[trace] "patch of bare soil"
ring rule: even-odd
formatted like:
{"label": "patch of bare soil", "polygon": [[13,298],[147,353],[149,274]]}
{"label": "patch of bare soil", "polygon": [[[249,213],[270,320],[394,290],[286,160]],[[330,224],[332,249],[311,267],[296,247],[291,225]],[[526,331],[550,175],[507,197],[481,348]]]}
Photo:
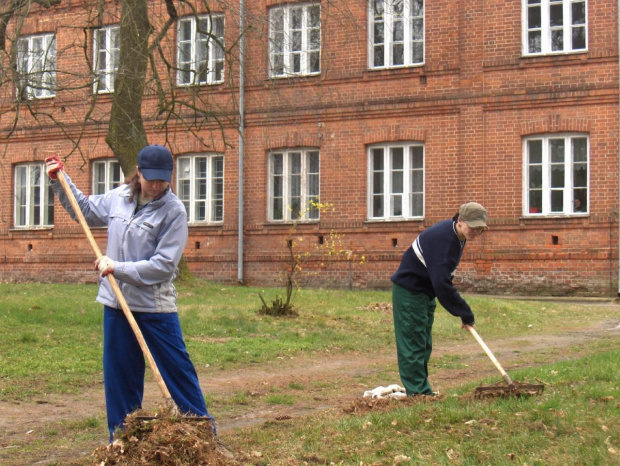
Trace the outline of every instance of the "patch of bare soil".
{"label": "patch of bare soil", "polygon": [[[342,355],[334,354],[280,360],[276,363],[218,372],[212,368],[198,368],[203,391],[216,399],[228,400],[240,392],[247,396],[247,401],[240,403],[228,402],[225,407],[214,405],[208,408],[216,418],[219,436],[225,440],[227,431],[243,427],[307,416],[315,412],[335,408],[354,412],[366,409],[381,409],[385,404],[398,401],[368,401],[362,398],[363,392],[376,386],[399,383],[395,349],[390,347],[380,354],[355,353]],[[77,422],[98,416],[105,419],[105,405],[102,386],[95,386],[81,394],[64,396],[57,394],[41,399],[21,403],[0,402],[0,464],[7,465],[42,464],[93,464],[93,452],[100,447],[107,448],[107,435],[103,427],[100,441],[75,441],[70,447],[24,457],[25,445],[45,440],[46,432],[56,429],[61,433],[66,423]],[[514,367],[526,367],[588,355],[594,343],[607,339],[617,339],[620,335],[620,318],[603,322],[596,322],[586,328],[574,328],[563,333],[509,338],[486,342],[509,374]],[[459,365],[457,369],[432,366],[430,377],[435,390],[441,391],[494,374],[501,380],[501,376],[474,340],[452,347],[443,347],[436,341],[432,361],[447,355],[459,356]],[[295,402],[294,406],[269,404],[265,401],[266,395],[275,391],[290,391],[291,386],[304,387],[295,391]],[[146,384],[144,409],[150,411],[163,400],[157,383],[151,381]],[[414,398],[405,401],[409,403],[434,401],[429,399],[419,400]],[[379,305],[376,310],[380,312],[384,311]]]}

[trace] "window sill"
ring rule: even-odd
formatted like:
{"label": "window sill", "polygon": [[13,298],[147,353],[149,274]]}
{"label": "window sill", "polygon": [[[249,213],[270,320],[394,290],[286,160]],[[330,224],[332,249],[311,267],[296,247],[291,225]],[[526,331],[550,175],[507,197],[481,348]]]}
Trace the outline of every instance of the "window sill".
{"label": "window sill", "polygon": [[587,50],[582,50],[562,52],[551,52],[535,54],[524,54],[520,57],[523,59],[549,58],[553,58],[554,59],[558,57],[567,57],[567,59],[572,58],[576,55],[587,55],[589,50],[585,49]]}
{"label": "window sill", "polygon": [[586,213],[561,214],[551,214],[529,215],[522,215],[519,219],[526,220],[530,220],[543,219],[547,220],[551,219],[552,220],[559,219],[561,220],[566,219],[570,220],[571,219],[581,219],[589,217],[591,213],[586,212]]}
{"label": "window sill", "polygon": [[22,227],[15,227],[9,228],[9,232],[13,233],[18,232],[41,232],[52,231],[54,227],[55,226],[26,226]]}
{"label": "window sill", "polygon": [[191,222],[193,223],[188,223],[188,228],[201,227],[205,227],[220,228],[224,226],[224,222]]}
{"label": "window sill", "polygon": [[425,219],[422,217],[415,217],[411,218],[397,218],[375,219],[367,219],[363,222],[369,224],[384,223],[395,223],[416,222],[420,222],[418,223],[424,222]]}
{"label": "window sill", "polygon": [[320,222],[319,218],[315,220],[297,221],[270,221],[263,223],[263,226],[268,227],[289,227],[307,225],[318,225]]}
{"label": "window sill", "polygon": [[279,82],[289,84],[308,84],[304,79],[315,78],[319,78],[321,75],[321,71],[316,73],[300,74],[290,74],[278,76],[268,76],[265,82]]}
{"label": "window sill", "polygon": [[181,83],[177,82],[176,85],[177,88],[183,89],[195,87],[199,87],[216,86],[220,85],[224,83],[223,79],[222,81],[212,82],[189,83]]}

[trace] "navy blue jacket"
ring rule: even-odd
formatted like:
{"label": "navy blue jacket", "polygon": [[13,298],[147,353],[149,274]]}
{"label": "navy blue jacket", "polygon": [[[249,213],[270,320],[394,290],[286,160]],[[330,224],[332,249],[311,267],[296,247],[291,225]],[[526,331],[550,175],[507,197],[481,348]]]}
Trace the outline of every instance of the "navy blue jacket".
{"label": "navy blue jacket", "polygon": [[474,315],[470,307],[460,295],[453,284],[453,276],[462,256],[465,241],[460,241],[456,232],[456,223],[452,220],[446,220],[438,223],[422,232],[417,239],[417,249],[424,263],[420,259],[414,250],[413,245],[409,247],[402,257],[401,263],[398,269],[391,278],[392,282],[414,293],[423,293],[432,298],[436,297],[444,308],[453,315],[461,318],[463,324],[474,325]]}

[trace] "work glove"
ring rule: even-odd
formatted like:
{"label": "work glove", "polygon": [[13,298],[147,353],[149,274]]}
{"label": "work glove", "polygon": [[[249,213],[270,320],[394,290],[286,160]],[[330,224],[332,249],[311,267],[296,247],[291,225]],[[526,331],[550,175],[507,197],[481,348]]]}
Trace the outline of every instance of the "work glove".
{"label": "work glove", "polygon": [[102,278],[109,274],[113,274],[114,270],[114,261],[107,256],[102,256],[94,262],[95,270],[99,271]]}
{"label": "work glove", "polygon": [[64,165],[58,156],[54,155],[46,158],[45,160],[46,166],[46,171],[51,180],[57,180],[57,172],[64,169]]}

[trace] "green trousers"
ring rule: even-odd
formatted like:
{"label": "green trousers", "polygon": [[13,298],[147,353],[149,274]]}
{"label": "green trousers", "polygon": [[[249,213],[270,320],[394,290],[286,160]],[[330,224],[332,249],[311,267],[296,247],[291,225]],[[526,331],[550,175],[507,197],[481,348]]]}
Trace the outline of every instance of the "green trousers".
{"label": "green trousers", "polygon": [[400,378],[408,396],[416,394],[433,394],[428,378],[428,364],[432,350],[432,329],[436,304],[435,300],[422,293],[413,293],[398,285],[393,284],[393,311],[398,363]]}

